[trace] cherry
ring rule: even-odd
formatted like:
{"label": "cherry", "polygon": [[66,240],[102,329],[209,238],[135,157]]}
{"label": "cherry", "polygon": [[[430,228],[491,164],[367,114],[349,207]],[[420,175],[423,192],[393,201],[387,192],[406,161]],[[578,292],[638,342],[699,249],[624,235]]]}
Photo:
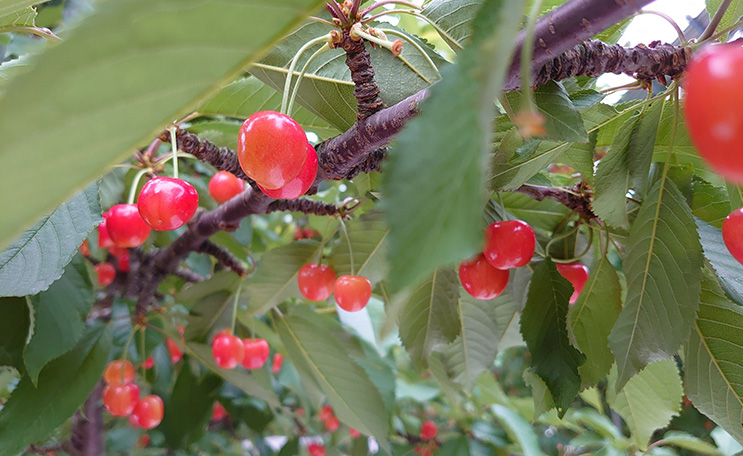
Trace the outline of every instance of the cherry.
{"label": "cherry", "polygon": [[459,272],[460,281],[464,288],[472,297],[482,300],[487,300],[495,298],[503,292],[508,282],[509,275],[509,271],[494,268],[486,259],[484,254],[478,254],[475,258],[460,263]]}
{"label": "cherry", "polygon": [[299,289],[302,295],[307,299],[311,301],[324,301],[333,293],[336,277],[335,270],[326,265],[311,263],[301,267],[298,273],[297,280]]}
{"label": "cherry", "polygon": [[277,189],[283,187],[298,176],[307,158],[307,139],[305,133],[296,121],[290,117],[274,111],[262,111],[253,114],[241,125],[237,143],[237,153],[240,164],[244,172],[260,186],[267,189]]}
{"label": "cherry", "polygon": [[114,360],[108,364],[104,372],[104,379],[108,385],[113,385],[111,386],[129,384],[133,382],[135,377],[135,370],[133,365],[130,361]]}
{"label": "cherry", "polygon": [[312,456],[325,456],[326,452],[324,445],[316,443],[310,443],[307,447],[308,452]]}
{"label": "cherry", "polygon": [[420,434],[420,438],[423,440],[429,440],[433,439],[437,436],[438,430],[437,425],[432,420],[427,420],[422,424]]}
{"label": "cherry", "polygon": [[723,240],[730,254],[738,261],[743,263],[743,208],[739,208],[730,213],[723,222],[722,231]]}
{"label": "cherry", "polygon": [[103,214],[103,219],[101,223],[97,226],[98,232],[98,248],[109,248],[114,246],[114,243],[110,237],[107,227],[107,218],[110,212],[110,211]]}
{"label": "cherry", "polygon": [[556,264],[558,272],[569,281],[574,286],[574,291],[570,298],[569,303],[572,304],[576,302],[587,280],[588,280],[589,272],[588,268],[584,265],[577,262],[565,264],[561,263]]}
{"label": "cherry", "polygon": [[328,431],[333,432],[337,430],[340,426],[340,422],[338,418],[334,416],[324,421],[325,426]]}
{"label": "cherry", "polygon": [[218,421],[223,419],[224,417],[228,415],[228,413],[225,408],[224,408],[220,402],[215,402],[214,405],[211,417],[212,422],[213,421]]}
{"label": "cherry", "polygon": [[103,262],[95,265],[95,271],[96,269],[98,283],[105,287],[111,284],[115,280],[116,271],[114,267],[111,263],[107,262]]}
{"label": "cherry", "polygon": [[354,312],[362,310],[367,305],[372,293],[372,289],[370,281],[364,276],[342,275],[335,280],[334,290],[336,303],[344,310],[350,312]]}
{"label": "cherry", "polygon": [[485,230],[485,246],[483,250],[486,260],[496,269],[507,269],[521,267],[529,263],[535,251],[536,240],[534,232],[530,225],[520,220],[513,220],[493,223]]}
{"label": "cherry", "polygon": [[686,93],[684,104],[684,114],[691,139],[699,153],[713,170],[729,180],[738,183],[743,183],[743,92],[738,90],[740,74],[743,70],[743,49],[738,44],[712,46],[693,59],[688,66],[683,82]]}
{"label": "cherry", "polygon": [[80,246],[79,245],[79,250],[82,255],[86,257],[90,255],[90,251],[89,244],[87,239],[86,238]]}
{"label": "cherry", "polygon": [[353,439],[357,438],[361,435],[360,432],[353,428],[350,428],[348,429],[350,437]]}
{"label": "cherry", "polygon": [[245,354],[245,348],[242,340],[236,336],[232,335],[230,330],[223,330],[214,337],[212,344],[212,350],[215,361],[220,367],[227,369],[232,369],[242,362]]}
{"label": "cherry", "polygon": [[118,269],[122,272],[129,272],[130,270],[130,262],[129,264],[130,257],[129,253],[126,253],[118,258],[117,261],[117,265]]}
{"label": "cherry", "polygon": [[137,247],[143,244],[148,237],[151,231],[151,227],[144,221],[140,215],[137,205],[133,204],[117,204],[108,211],[108,216],[106,220],[106,228],[110,238],[117,247]]}
{"label": "cherry", "polygon": [[108,252],[113,256],[117,258],[120,258],[124,256],[129,254],[129,250],[126,248],[114,246],[112,246],[108,248]]}
{"label": "cherry", "polygon": [[415,453],[420,455],[423,456],[431,456],[431,449],[427,447],[416,447],[414,450]]}
{"label": "cherry", "polygon": [[208,188],[210,194],[214,200],[221,204],[229,200],[238,194],[242,193],[245,189],[246,183],[229,172],[224,171],[220,171],[213,175],[209,182]]}
{"label": "cherry", "polygon": [[166,343],[168,349],[172,364],[176,364],[183,357],[183,353],[173,339],[167,338]]}
{"label": "cherry", "polygon": [[306,193],[315,181],[317,175],[318,165],[317,152],[308,142],[307,147],[307,158],[300,172],[295,178],[285,185],[277,189],[272,189],[264,188],[259,185],[264,194],[272,198],[279,199],[295,199]]}
{"label": "cherry", "polygon": [[333,408],[329,405],[324,405],[321,410],[320,414],[318,415],[321,421],[326,421],[330,419],[335,416]]}
{"label": "cherry", "polygon": [[281,370],[283,364],[284,356],[279,353],[275,353],[272,363],[271,370],[273,374],[278,375]]}
{"label": "cherry", "polygon": [[244,357],[241,365],[247,369],[257,369],[262,367],[267,361],[269,354],[269,346],[266,340],[258,338],[243,339],[244,351]]}
{"label": "cherry", "polygon": [[143,364],[144,369],[150,369],[155,366],[153,365],[155,364],[154,359],[152,356],[148,356]]}
{"label": "cherry", "polygon": [[156,177],[145,184],[139,195],[137,205],[141,216],[152,228],[158,231],[165,231],[177,229],[190,220],[198,207],[198,194],[192,185],[180,179],[167,177]]}
{"label": "cherry", "polygon": [[151,429],[159,425],[163,419],[164,411],[164,405],[162,399],[156,395],[148,395],[137,402],[137,403],[132,412],[132,421],[136,422],[138,426],[147,429]]}
{"label": "cherry", "polygon": [[103,404],[108,411],[115,416],[126,416],[132,413],[139,399],[140,394],[139,387],[133,383],[122,385],[110,385],[105,388],[103,394]]}
{"label": "cherry", "polygon": [[137,448],[144,448],[148,446],[149,446],[151,439],[149,435],[148,434],[144,434],[139,437],[139,438],[137,442]]}

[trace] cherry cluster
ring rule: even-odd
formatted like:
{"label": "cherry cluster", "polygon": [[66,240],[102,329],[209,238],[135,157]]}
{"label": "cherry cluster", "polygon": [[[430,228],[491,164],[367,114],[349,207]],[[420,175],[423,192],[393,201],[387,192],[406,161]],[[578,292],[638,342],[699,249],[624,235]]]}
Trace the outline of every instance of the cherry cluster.
{"label": "cherry cluster", "polygon": [[225,369],[233,369],[240,364],[245,368],[250,370],[262,368],[269,356],[269,346],[266,340],[259,338],[252,338],[240,339],[239,337],[232,335],[232,331],[228,329],[224,329],[216,334],[212,342],[212,354],[217,365]]}
{"label": "cherry cluster", "polygon": [[420,438],[423,443],[415,448],[414,452],[422,456],[431,456],[433,449],[437,446],[435,440],[438,434],[438,428],[435,422],[431,420],[427,420],[421,425],[420,434]]}
{"label": "cherry cluster", "polygon": [[[128,249],[115,246],[105,230],[105,223],[99,224],[99,238],[98,244],[99,248],[104,249],[113,257],[111,261],[105,261],[95,264],[94,268],[96,272],[98,283],[105,287],[111,284],[115,279],[117,271],[127,273],[130,269],[130,254]],[[90,247],[87,239],[79,246],[79,250],[83,256],[88,257],[91,255]],[[104,228],[100,228],[101,224]]]}
{"label": "cherry cluster", "polygon": [[372,294],[371,282],[366,277],[354,275],[342,275],[336,278],[336,272],[330,267],[322,264],[310,263],[301,267],[298,273],[297,279],[299,290],[304,297],[311,301],[323,301],[329,298],[331,294],[335,293],[335,300],[339,307],[348,312],[356,312],[365,308]]}
{"label": "cherry cluster", "polygon": [[134,383],[135,371],[130,361],[114,360],[108,364],[104,372],[104,379],[107,385],[103,393],[103,405],[112,415],[120,417],[129,416],[129,421],[132,426],[147,429],[151,429],[159,425],[163,418],[164,412],[163,400],[158,396],[153,394],[140,399],[140,388]]}

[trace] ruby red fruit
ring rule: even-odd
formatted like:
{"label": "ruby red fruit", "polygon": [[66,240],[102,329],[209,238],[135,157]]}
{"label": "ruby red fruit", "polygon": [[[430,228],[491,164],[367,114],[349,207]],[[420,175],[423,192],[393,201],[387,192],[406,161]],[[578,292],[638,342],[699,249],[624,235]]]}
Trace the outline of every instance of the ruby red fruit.
{"label": "ruby red fruit", "polygon": [[132,412],[131,418],[133,422],[136,422],[139,427],[146,429],[152,429],[161,423],[164,415],[164,405],[162,399],[156,395],[148,395],[137,402],[137,403]]}
{"label": "ruby red fruit", "polygon": [[241,193],[245,190],[246,183],[231,173],[224,171],[220,171],[213,175],[209,182],[208,188],[210,194],[214,200],[221,204],[229,200],[235,196]]}
{"label": "ruby red fruit", "polygon": [[139,195],[137,203],[141,217],[154,229],[158,231],[167,231],[179,228],[192,218],[198,207],[198,194],[192,185],[180,179],[167,177],[156,177],[145,184]]}
{"label": "ruby red fruit", "polygon": [[111,263],[107,262],[103,262],[95,265],[95,271],[96,269],[98,283],[105,287],[109,285],[114,281],[116,273],[116,269]]}
{"label": "ruby red fruit", "polygon": [[512,220],[493,223],[486,228],[485,235],[485,244],[483,251],[486,259],[495,269],[507,269],[521,267],[529,263],[535,251],[536,239],[534,231],[529,224],[520,220]]}
{"label": "ruby red fruit", "polygon": [[135,370],[133,365],[130,361],[114,360],[109,363],[104,371],[104,379],[108,385],[125,385],[133,382],[135,377]]}
{"label": "ruby red fruit", "polygon": [[574,291],[570,298],[569,303],[572,304],[576,302],[589,276],[589,270],[585,265],[576,262],[566,264],[562,263],[556,263],[558,272],[569,281],[574,286]]}
{"label": "ruby red fruit", "polygon": [[279,199],[295,199],[305,194],[313,184],[317,176],[318,164],[318,160],[316,150],[308,142],[307,147],[307,158],[299,174],[295,178],[285,185],[277,189],[271,189],[265,188],[259,185],[259,187],[264,194],[272,198]]}
{"label": "ruby red fruit", "polygon": [[273,359],[272,363],[271,368],[272,373],[276,375],[280,372],[283,365],[284,356],[279,353],[275,353]]}
{"label": "ruby red fruit", "polygon": [[135,407],[139,399],[140,393],[139,387],[133,383],[129,383],[124,385],[110,385],[105,388],[103,394],[103,404],[110,413],[115,416],[126,416],[131,414]]}
{"label": "ruby red fruit", "polygon": [[427,420],[422,424],[420,432],[420,438],[423,440],[429,440],[433,439],[437,436],[438,430],[436,423],[430,420]]}
{"label": "ruby red fruit", "polygon": [[723,222],[722,231],[723,240],[730,254],[739,262],[743,264],[743,208],[739,208],[729,214]]}
{"label": "ruby red fruit", "polygon": [[245,354],[245,348],[242,340],[236,336],[232,335],[228,330],[223,330],[214,337],[212,344],[212,350],[215,361],[220,367],[227,369],[232,369],[242,362]]}
{"label": "ruby red fruit", "polygon": [[473,297],[477,299],[484,300],[492,299],[500,295],[504,290],[508,282],[509,275],[509,271],[495,268],[488,262],[483,254],[478,254],[475,258],[465,261],[460,264],[459,271],[460,282],[466,291]]}
{"label": "ruby red fruit", "polygon": [[299,289],[302,295],[307,299],[311,301],[324,301],[333,293],[336,277],[335,270],[326,265],[311,263],[301,267],[298,273],[297,280]]}
{"label": "ruby red fruit", "polygon": [[244,350],[244,357],[241,365],[247,369],[257,369],[262,367],[267,361],[269,354],[269,346],[266,340],[258,338],[249,338],[243,340]]}
{"label": "ruby red fruit", "polygon": [[335,300],[339,307],[344,310],[350,312],[354,312],[362,310],[367,304],[371,296],[372,292],[371,282],[364,276],[343,275],[336,279],[334,286]]}
{"label": "ruby red fruit", "polygon": [[142,218],[136,204],[117,204],[108,211],[108,216],[106,220],[106,229],[111,239],[116,246],[121,247],[136,247],[142,245],[146,240],[151,232],[151,228]]}

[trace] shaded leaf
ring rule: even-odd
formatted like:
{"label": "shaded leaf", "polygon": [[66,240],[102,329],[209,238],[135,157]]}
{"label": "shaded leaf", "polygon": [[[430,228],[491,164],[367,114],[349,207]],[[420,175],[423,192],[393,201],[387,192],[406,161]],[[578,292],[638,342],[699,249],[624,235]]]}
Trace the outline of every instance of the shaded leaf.
{"label": "shaded leaf", "polygon": [[222,383],[218,376],[210,375],[198,379],[191,370],[190,365],[184,365],[181,369],[176,380],[171,393],[164,407],[165,412],[162,424],[157,428],[163,432],[167,446],[172,449],[181,448],[186,448],[192,443],[198,440],[204,433],[210,418],[216,394]]}
{"label": "shaded leaf", "polygon": [[466,0],[454,2],[447,0],[431,0],[425,7],[421,13],[430,19],[434,23],[437,30],[446,43],[454,50],[460,49],[467,44],[472,34],[472,22],[484,1],[480,0]]}
{"label": "shaded leaf", "polygon": [[2,0],[0,3],[0,16],[8,15],[14,12],[33,5],[38,4],[44,3],[49,0]]}
{"label": "shaded leaf", "polygon": [[692,214],[697,217],[718,228],[722,228],[722,224],[725,218],[731,211],[731,206],[727,191],[724,187],[717,187],[695,176],[692,183],[693,195],[691,204]]}
{"label": "shaded leaf", "polygon": [[671,445],[705,455],[716,456],[722,456],[722,453],[715,446],[700,439],[688,433],[676,431],[669,431],[664,435],[662,439],[667,445]]}
{"label": "shaded leaf", "polygon": [[[388,235],[390,230],[383,219],[383,214],[376,212],[369,212],[347,224],[347,232],[350,239],[353,255],[353,263],[355,274],[365,276],[374,284],[384,279],[387,274]],[[335,250],[332,257],[333,266],[337,275],[352,274],[351,259],[348,244],[345,237]]]}
{"label": "shaded leaf", "polygon": [[536,374],[530,370],[524,370],[523,377],[525,384],[531,387],[532,396],[534,403],[534,412],[533,421],[536,421],[541,415],[556,407],[555,406],[554,401],[545,382]]}
{"label": "shaded leaf", "polygon": [[0,298],[0,366],[12,366],[20,372],[24,370],[23,357],[23,353],[31,322],[31,318],[29,306],[26,297],[10,297],[6,298]]}
{"label": "shaded leaf", "polygon": [[36,10],[30,6],[0,17],[0,32],[3,32],[2,28],[27,27],[35,27]]}
{"label": "shaded leaf", "polygon": [[529,423],[517,413],[501,405],[493,405],[492,410],[495,417],[501,424],[508,434],[511,439],[521,447],[521,453],[525,456],[543,456],[537,436]]}
{"label": "shaded leaf", "polygon": [[703,248],[705,258],[710,264],[720,281],[724,289],[739,303],[743,303],[743,266],[730,253],[725,245],[722,235],[721,229],[715,227],[699,219],[695,219],[698,228],[700,240]]}

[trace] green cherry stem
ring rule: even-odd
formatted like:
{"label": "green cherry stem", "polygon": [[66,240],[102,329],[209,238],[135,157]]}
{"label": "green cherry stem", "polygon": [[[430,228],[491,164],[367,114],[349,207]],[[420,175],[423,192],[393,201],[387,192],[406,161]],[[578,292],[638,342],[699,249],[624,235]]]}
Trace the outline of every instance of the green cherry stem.
{"label": "green cherry stem", "polygon": [[388,34],[397,36],[403,39],[413,46],[424,58],[431,67],[440,80],[441,77],[438,68],[428,54],[424,50],[424,49],[413,40],[409,37],[403,33],[396,30],[390,29],[384,28],[386,29],[376,29]]}
{"label": "green cherry stem", "polygon": [[304,44],[297,52],[292,59],[286,77],[282,98],[282,102],[280,112],[283,114],[288,114],[287,109],[287,105],[291,87],[292,77],[299,59],[303,53],[313,46],[319,43],[329,43],[332,39],[332,35],[330,33],[311,40]]}
{"label": "green cherry stem", "polygon": [[329,46],[323,46],[316,51],[315,51],[305,63],[302,68],[298,76],[290,97],[287,107],[287,114],[291,115],[295,99],[298,93],[302,79],[304,76],[309,66],[318,56],[327,51],[331,49]]}
{"label": "green cherry stem", "polygon": [[170,128],[170,135],[172,147],[173,172],[173,177],[177,179],[178,177],[178,151],[176,135],[176,131],[177,127],[174,126]]}
{"label": "green cherry stem", "polygon": [[139,182],[144,174],[154,171],[150,168],[144,168],[139,171],[134,177],[132,183],[128,196],[127,201],[128,204],[133,204],[135,200],[136,194],[138,188]]}
{"label": "green cherry stem", "polygon": [[232,308],[231,324],[230,327],[232,331],[232,334],[235,334],[235,329],[237,316],[236,316],[239,299],[244,282],[244,278],[239,284],[237,289],[235,293],[235,296]]}
{"label": "green cherry stem", "polygon": [[142,362],[140,364],[142,375],[144,376],[146,372],[145,364],[146,358],[146,335],[145,330],[143,327],[140,333],[141,358]]}
{"label": "green cherry stem", "polygon": [[[136,325],[132,327],[132,330],[125,344],[122,356],[122,365],[125,365],[127,360],[129,348],[136,333],[140,329]],[[126,369],[122,368],[122,384],[125,384],[124,378],[124,373]]]}
{"label": "green cherry stem", "polygon": [[350,239],[350,237],[348,233],[347,228],[342,218],[339,218],[340,225],[346,239],[349,250],[349,256],[351,268],[351,275],[355,275],[355,271],[353,254],[352,245]]}

